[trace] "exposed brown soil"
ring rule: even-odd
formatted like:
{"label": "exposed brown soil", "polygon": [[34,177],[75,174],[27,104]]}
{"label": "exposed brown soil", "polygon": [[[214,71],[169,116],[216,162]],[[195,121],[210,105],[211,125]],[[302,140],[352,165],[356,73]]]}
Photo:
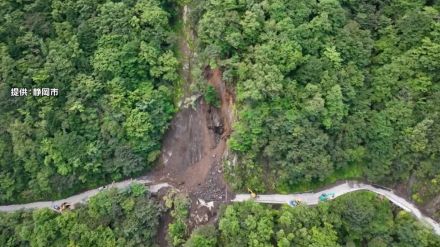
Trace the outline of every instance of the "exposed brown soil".
{"label": "exposed brown soil", "polygon": [[[232,131],[231,126],[232,113],[231,108],[234,100],[233,95],[223,82],[220,69],[214,69],[206,68],[205,73],[207,81],[214,86],[221,98],[221,107],[218,109],[207,104],[202,97],[198,97],[192,106],[181,108],[172,121],[163,141],[162,151],[157,168],[146,176],[156,182],[166,182],[174,186],[182,193],[188,194],[191,200],[191,204],[189,225],[191,229],[197,226],[211,222],[218,217],[217,212],[218,207],[221,203],[228,202],[233,196],[223,177],[223,162],[224,154],[227,148],[227,139]],[[199,198],[208,203],[213,201],[214,207],[210,209],[198,203]],[[164,242],[165,226],[160,233],[161,246],[166,246]]]}
{"label": "exposed brown soil", "polygon": [[[208,105],[202,97],[196,97],[191,94],[190,86],[193,81],[191,69],[195,55],[189,44],[195,41],[193,30],[187,20],[190,10],[186,5],[182,10],[182,16],[184,23],[181,37],[178,42],[182,65],[180,73],[184,82],[182,86],[185,99],[194,99],[193,104],[184,104],[172,121],[162,143],[162,151],[156,168],[146,177],[156,182],[166,182],[172,185],[182,193],[187,194],[191,200],[190,217],[189,224],[190,230],[197,226],[215,221],[218,217],[217,211],[220,204],[228,201],[233,197],[223,177],[223,161],[225,152],[227,148],[227,139],[232,131],[231,125],[233,117],[232,106],[234,102],[234,97],[223,81],[221,70],[207,67],[204,72],[205,79],[215,88],[221,99],[221,105],[219,109]],[[167,246],[166,237],[167,228],[170,218],[167,216],[161,220],[161,226],[157,238],[159,246]]]}
{"label": "exposed brown soil", "polygon": [[[220,109],[207,105],[203,98],[199,97],[195,102],[194,107],[183,108],[178,112],[173,120],[169,129],[164,138],[162,153],[157,167],[150,175],[156,182],[167,182],[173,184],[178,189],[191,195],[196,195],[205,200],[221,200],[226,199],[225,188],[227,191],[226,184],[223,179],[222,159],[226,148],[226,140],[231,132],[231,125],[230,121],[231,117],[230,105],[233,101],[233,97],[227,89],[221,78],[221,73],[219,69],[211,70],[207,69],[206,78],[216,89],[221,96],[222,102]],[[214,190],[218,191],[221,187],[223,195],[217,192],[213,198]]]}
{"label": "exposed brown soil", "polygon": [[224,131],[222,137],[222,139],[228,138],[233,130],[231,126],[233,121],[234,116],[234,112],[232,111],[232,107],[234,103],[235,98],[233,92],[227,87],[222,79],[222,73],[219,68],[213,69],[206,67],[204,72],[205,76],[210,84],[213,85],[217,92],[219,93],[221,101],[221,115],[223,119],[224,125]]}
{"label": "exposed brown soil", "polygon": [[174,118],[168,131],[164,139],[162,153],[158,166],[152,174],[155,181],[162,182],[162,181],[170,183],[183,192],[190,193],[197,190],[199,186],[203,183],[211,168],[212,164],[218,162],[221,158],[225,148],[225,142],[221,141],[214,129],[221,128],[221,122],[213,121],[219,118],[219,111],[208,106],[201,97],[195,103],[195,109],[191,108],[182,109]]}

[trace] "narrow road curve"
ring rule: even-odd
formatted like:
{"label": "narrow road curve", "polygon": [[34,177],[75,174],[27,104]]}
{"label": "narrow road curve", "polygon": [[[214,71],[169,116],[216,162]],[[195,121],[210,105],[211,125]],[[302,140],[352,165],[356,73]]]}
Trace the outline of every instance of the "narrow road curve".
{"label": "narrow road curve", "polygon": [[[415,205],[403,198],[398,196],[391,191],[355,181],[347,181],[344,183],[316,193],[303,193],[284,195],[279,194],[263,195],[259,195],[253,200],[259,203],[278,204],[284,204],[294,199],[298,199],[308,205],[314,205],[318,204],[320,195],[324,193],[335,193],[335,197],[343,195],[347,193],[363,190],[370,191],[383,196],[389,199],[393,203],[404,210],[412,214],[423,223],[433,228],[434,232],[440,236],[440,224],[429,217],[423,215]],[[235,199],[231,200],[234,202],[240,202],[252,199],[249,194],[238,194]]]}
{"label": "narrow road curve", "polygon": [[[28,210],[33,209],[47,208],[51,208],[55,205],[59,205],[64,202],[66,202],[72,205],[79,203],[86,203],[89,198],[99,193],[100,189],[95,189],[89,190],[84,192],[61,200],[53,201],[43,201],[23,204],[0,206],[0,212],[10,212],[24,209]],[[110,184],[104,187],[107,188],[116,188],[121,189],[128,188],[132,182],[143,184],[149,187],[149,191],[153,193],[157,192],[162,188],[171,186],[168,183],[152,184],[152,181],[148,180],[142,180],[130,179],[123,181]]]}
{"label": "narrow road curve", "polygon": [[[391,191],[373,186],[368,184],[360,183],[353,181],[346,181],[346,182],[316,193],[301,193],[284,195],[280,194],[260,195],[253,200],[259,203],[276,204],[283,204],[287,203],[291,200],[298,199],[308,205],[315,205],[319,203],[319,196],[323,193],[335,193],[335,197],[336,197],[349,193],[362,190],[370,191],[382,195],[387,198],[393,203],[404,210],[412,214],[423,223],[433,228],[434,232],[440,236],[440,224],[428,217],[423,215],[415,205],[403,198],[398,196]],[[53,201],[45,201],[23,204],[0,206],[0,212],[10,212],[25,209],[30,210],[28,209],[50,208],[54,205],[59,205],[64,202],[67,202],[71,204],[82,203],[86,203],[89,198],[99,193],[100,189],[93,189],[61,200]],[[122,189],[127,188],[130,184],[134,182],[146,185],[152,193],[157,193],[160,189],[171,186],[167,183],[152,184],[153,182],[149,180],[144,180],[130,179],[124,181],[108,185],[107,188],[117,188]],[[238,194],[231,202],[241,202],[251,200],[250,194]]]}

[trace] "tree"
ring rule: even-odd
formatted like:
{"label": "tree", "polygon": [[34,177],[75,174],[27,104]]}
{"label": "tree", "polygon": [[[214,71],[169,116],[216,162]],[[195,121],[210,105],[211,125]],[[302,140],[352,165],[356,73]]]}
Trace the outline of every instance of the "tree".
{"label": "tree", "polygon": [[208,104],[217,108],[221,107],[220,106],[220,99],[218,93],[215,88],[211,85],[208,85],[208,86],[204,95],[205,100]]}
{"label": "tree", "polygon": [[[226,207],[220,218],[218,229],[219,233],[218,240],[219,246],[236,246],[240,244],[244,246],[273,246],[275,242],[277,246],[326,246],[330,247],[347,246],[354,246],[358,243],[364,243],[369,246],[435,246],[440,239],[432,230],[420,226],[413,217],[403,211],[397,212],[388,201],[381,199],[375,194],[368,192],[355,192],[327,202],[320,203],[315,207],[310,207],[306,205],[300,205],[292,207],[286,205],[276,209],[270,206],[263,206],[253,202],[235,203]],[[196,239],[202,242],[202,237],[191,239],[186,243],[190,246],[200,246],[194,244]],[[203,238],[206,242],[209,238]]]}
{"label": "tree", "polygon": [[[5,82],[0,85],[0,127],[1,145],[11,149],[0,147],[0,170],[1,189],[0,202],[25,201],[65,196],[86,188],[134,175],[151,167],[158,156],[163,135],[175,110],[173,90],[177,76],[178,61],[170,49],[170,20],[173,7],[156,0],[134,1],[74,1],[44,0],[20,3],[2,2],[0,26],[0,52],[1,58],[0,81]],[[56,88],[59,93],[57,97],[35,96],[33,90],[40,90],[44,88]],[[10,97],[10,91],[14,88],[27,88],[28,97]]]}
{"label": "tree", "polygon": [[80,206],[72,211],[66,211],[60,214],[48,209],[41,209],[33,212],[25,211],[20,211],[13,213],[4,213],[0,214],[1,221],[0,226],[0,245],[5,246],[12,245],[49,246],[152,246],[155,240],[155,236],[159,222],[159,205],[149,197],[149,193],[137,191],[140,185],[134,185],[127,193],[113,189],[101,192],[97,196],[90,198],[89,204]]}
{"label": "tree", "polygon": [[198,228],[193,231],[190,237],[186,242],[184,246],[187,247],[213,247],[217,246],[217,234],[216,229],[214,225],[207,225]]}
{"label": "tree", "polygon": [[237,118],[229,145],[238,158],[239,165],[231,164],[225,168],[227,178],[234,187],[244,189],[250,185],[260,190],[281,190],[297,189],[298,185],[311,184],[337,177],[351,177],[347,171],[359,166],[355,176],[366,176],[372,182],[395,184],[406,181],[412,174],[418,174],[418,181],[425,181],[413,186],[414,191],[419,191],[424,186],[431,184],[421,195],[415,196],[421,201],[432,199],[437,187],[429,182],[440,173],[432,164],[438,163],[438,134],[425,136],[424,132],[437,133],[438,127],[434,118],[439,110],[437,100],[433,100],[438,94],[439,44],[438,6],[430,1],[414,1],[410,3],[403,1],[287,1],[281,0],[269,2],[227,2],[211,1],[203,6],[204,10],[198,25],[202,58],[206,64],[217,63],[225,72],[227,81],[235,87]]}

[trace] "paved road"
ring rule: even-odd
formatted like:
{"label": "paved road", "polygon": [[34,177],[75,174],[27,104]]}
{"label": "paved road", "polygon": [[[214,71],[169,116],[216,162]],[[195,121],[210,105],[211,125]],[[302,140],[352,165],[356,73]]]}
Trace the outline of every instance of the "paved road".
{"label": "paved road", "polygon": [[[344,183],[316,193],[303,193],[284,195],[279,194],[265,195],[260,195],[254,200],[259,203],[278,204],[283,204],[294,199],[299,199],[309,205],[316,205],[319,201],[319,196],[323,193],[327,193],[331,192],[335,193],[335,197],[348,193],[361,190],[368,190],[384,196],[388,198],[392,202],[404,210],[409,212],[425,224],[432,227],[436,234],[440,235],[440,227],[439,223],[424,215],[419,211],[415,205],[396,195],[391,191],[375,187],[371,185],[360,183],[353,181],[348,181]],[[59,205],[64,202],[67,202],[71,204],[84,203],[91,197],[95,195],[99,192],[99,189],[94,189],[57,201],[44,201],[24,204],[0,206],[0,211],[9,212],[24,209],[52,208],[53,205]],[[166,183],[154,184],[149,180],[133,180],[131,179],[120,182],[111,184],[106,187],[111,188],[113,187],[121,189],[126,188],[133,182],[149,185],[150,191],[154,193],[165,187],[170,187],[170,185]],[[246,201],[251,199],[249,194],[239,194],[231,201],[236,202]]]}
{"label": "paved road", "polygon": [[[12,205],[0,206],[0,211],[7,212],[15,211],[23,209],[52,208],[53,205],[59,205],[64,202],[67,202],[73,205],[77,203],[84,203],[91,197],[95,195],[99,192],[99,189],[94,189],[57,201],[44,201],[36,202],[25,204]],[[154,184],[153,186],[152,181],[148,180],[134,180],[130,179],[120,182],[111,184],[106,186],[106,188],[117,188],[121,189],[126,188],[133,182],[144,184],[149,186],[149,190],[154,193],[165,187],[169,187],[170,185],[166,183]]]}
{"label": "paved road", "polygon": [[[417,207],[403,198],[396,195],[391,191],[375,187],[371,185],[360,183],[353,181],[348,181],[344,183],[316,193],[303,193],[284,195],[279,194],[265,195],[260,195],[254,200],[259,203],[278,204],[283,204],[294,199],[299,199],[309,205],[316,205],[319,201],[319,196],[323,193],[327,193],[331,192],[335,193],[335,197],[348,193],[361,190],[367,190],[382,195],[387,198],[393,203],[404,210],[412,214],[426,225],[431,226],[436,234],[440,235],[440,224],[428,217],[423,215]],[[251,199],[249,194],[239,194],[231,201],[239,202],[249,200]]]}

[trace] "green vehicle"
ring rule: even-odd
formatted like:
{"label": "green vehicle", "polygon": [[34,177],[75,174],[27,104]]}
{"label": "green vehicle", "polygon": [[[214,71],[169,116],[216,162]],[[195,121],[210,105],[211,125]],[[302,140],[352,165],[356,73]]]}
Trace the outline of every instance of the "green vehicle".
{"label": "green vehicle", "polygon": [[319,200],[322,201],[326,201],[330,199],[333,199],[335,197],[335,193],[334,192],[330,192],[328,193],[324,193],[320,195]]}

